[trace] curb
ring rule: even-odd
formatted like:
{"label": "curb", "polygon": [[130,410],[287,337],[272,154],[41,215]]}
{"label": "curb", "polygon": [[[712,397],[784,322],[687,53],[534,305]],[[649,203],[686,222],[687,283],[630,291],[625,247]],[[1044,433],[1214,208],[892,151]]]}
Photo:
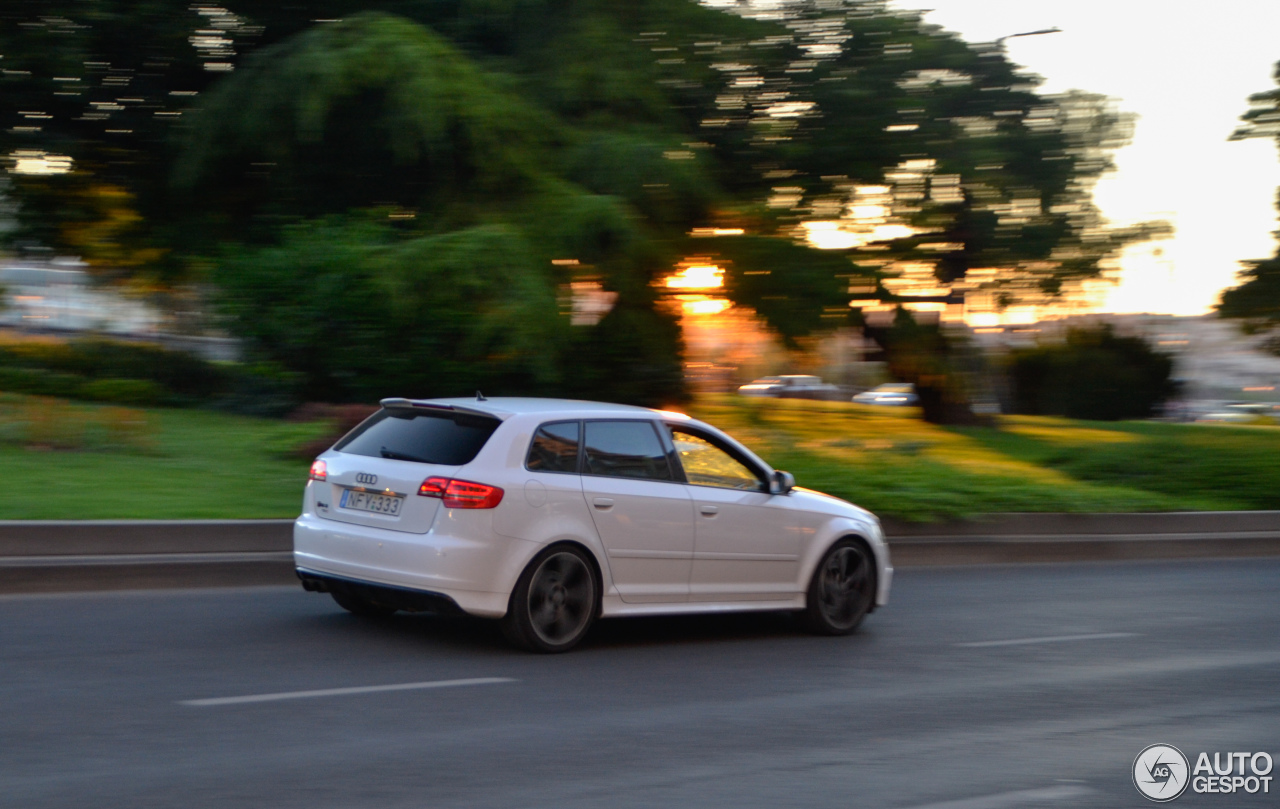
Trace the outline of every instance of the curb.
{"label": "curb", "polygon": [[[296,583],[292,554],[292,520],[176,520],[154,521],[96,520],[92,521],[0,521],[0,593],[23,593],[188,587],[283,585]],[[1197,512],[1137,514],[997,514],[965,522],[920,524],[883,520],[894,567],[1172,559],[1265,557],[1280,556],[1280,511],[1259,512]]]}

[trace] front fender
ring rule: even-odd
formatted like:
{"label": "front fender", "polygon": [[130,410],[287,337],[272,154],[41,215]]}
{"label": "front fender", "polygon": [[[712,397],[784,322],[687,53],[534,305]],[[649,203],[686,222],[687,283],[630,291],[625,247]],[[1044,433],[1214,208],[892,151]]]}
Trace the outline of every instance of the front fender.
{"label": "front fender", "polygon": [[887,605],[893,574],[889,550],[878,522],[873,519],[862,519],[841,516],[832,518],[818,527],[801,560],[800,570],[801,576],[799,586],[805,593],[821,559],[836,542],[846,537],[858,537],[865,541],[872,551],[876,563],[877,589],[874,605],[879,606]]}

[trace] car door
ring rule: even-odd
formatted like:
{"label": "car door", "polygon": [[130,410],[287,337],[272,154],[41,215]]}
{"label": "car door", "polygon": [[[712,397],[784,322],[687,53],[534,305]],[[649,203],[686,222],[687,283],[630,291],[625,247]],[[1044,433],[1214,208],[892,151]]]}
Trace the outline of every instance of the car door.
{"label": "car door", "polygon": [[694,545],[692,500],[678,478],[656,423],[648,420],[591,420],[584,422],[583,493],[607,555],[611,576],[622,600],[632,603],[687,601]]}
{"label": "car door", "polygon": [[783,600],[796,595],[804,532],[787,496],[769,494],[766,473],[716,436],[680,425],[668,425],[694,506],[695,533],[694,554],[690,582],[690,601]]}

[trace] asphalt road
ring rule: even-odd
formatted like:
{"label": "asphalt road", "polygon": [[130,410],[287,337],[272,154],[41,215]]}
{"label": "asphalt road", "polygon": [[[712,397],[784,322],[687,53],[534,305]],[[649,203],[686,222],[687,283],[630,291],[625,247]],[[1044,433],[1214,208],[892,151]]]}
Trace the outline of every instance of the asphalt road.
{"label": "asphalt road", "polygon": [[[1280,758],[1280,560],[913,569],[900,571],[891,602],[848,639],[801,635],[785,615],[604,621],[584,646],[567,656],[544,657],[511,651],[489,623],[424,616],[367,621],[342,613],[327,597],[286,588],[0,597],[0,807],[603,807],[1117,807],[1149,805],[1130,782],[1133,758],[1150,743],[1171,743],[1187,754],[1265,750]],[[1183,794],[1175,806],[1280,806],[1280,785],[1264,796]]]}

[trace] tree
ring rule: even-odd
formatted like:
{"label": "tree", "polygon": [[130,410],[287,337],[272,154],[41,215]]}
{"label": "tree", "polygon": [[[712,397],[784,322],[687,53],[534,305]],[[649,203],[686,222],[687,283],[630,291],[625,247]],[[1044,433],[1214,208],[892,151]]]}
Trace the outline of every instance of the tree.
{"label": "tree", "polygon": [[[1246,333],[1272,331],[1280,327],[1280,247],[1271,259],[1245,261],[1241,272],[1242,284],[1224,291],[1216,308],[1219,316],[1238,320]],[[1280,88],[1250,96],[1251,109],[1242,116],[1243,125],[1232,134],[1231,140],[1250,138],[1275,138],[1280,147]],[[1267,344],[1275,353],[1280,354],[1280,339],[1273,338]],[[1274,79],[1280,85],[1280,63],[1276,64]],[[1280,209],[1280,196],[1276,203]]]}
{"label": "tree", "polygon": [[1109,324],[1093,329],[1071,329],[1064,342],[1013,351],[1010,360],[1014,412],[1035,415],[1057,415],[1080,419],[1109,420],[1150,418],[1177,390],[1171,377],[1173,362],[1169,356],[1156,351],[1141,338],[1116,335]]}
{"label": "tree", "polygon": [[[387,289],[383,267],[427,259],[406,245],[478,245],[494,253],[467,252],[479,277],[526,280],[545,310],[529,322],[551,321],[570,282],[590,282],[617,296],[616,310],[590,329],[547,338],[559,368],[514,373],[501,357],[530,357],[509,346],[468,355],[464,339],[442,348],[471,371],[478,361],[515,387],[586,378],[653,401],[679,396],[677,331],[659,308],[655,282],[685,256],[706,253],[728,265],[728,295],[757,311],[788,342],[858,319],[849,290],[870,287],[884,301],[909,301],[891,283],[904,264],[926,264],[941,284],[976,286],[974,269],[999,271],[982,282],[1005,297],[1054,296],[1075,279],[1094,275],[1124,243],[1151,231],[1109,231],[1089,202],[1089,188],[1124,135],[1124,119],[1096,96],[1043,97],[997,46],[974,46],[877,2],[794,2],[775,7],[775,18],[721,12],[687,0],[331,0],[301,5],[229,2],[226,9],[159,0],[144,4],[19,2],[0,16],[12,110],[46,115],[2,144],[56,161],[61,171],[15,175],[28,237],[84,253],[101,266],[178,283],[208,276],[222,286],[230,323],[260,351],[309,373],[317,389],[367,390],[366,382],[341,381],[293,342],[307,331],[306,318],[293,317],[294,333],[274,332],[244,290],[274,290],[270,308],[285,318],[289,295],[342,325],[358,310],[379,322],[412,325],[367,296]],[[836,252],[810,249],[800,237],[806,220],[838,218],[854,194],[868,186],[888,187],[885,217],[908,231]],[[630,376],[599,367],[573,374],[580,334],[607,335],[615,355],[639,357]],[[408,296],[426,307],[457,307],[435,318],[464,328],[484,310],[479,299]],[[332,308],[307,286],[315,283],[357,283],[350,312]],[[750,235],[711,244],[690,238],[690,229],[707,224],[744,228]],[[408,383],[414,372],[407,355],[395,363],[383,356],[378,371]],[[354,263],[346,269],[324,255],[326,244]],[[369,238],[369,256],[350,241]]]}

